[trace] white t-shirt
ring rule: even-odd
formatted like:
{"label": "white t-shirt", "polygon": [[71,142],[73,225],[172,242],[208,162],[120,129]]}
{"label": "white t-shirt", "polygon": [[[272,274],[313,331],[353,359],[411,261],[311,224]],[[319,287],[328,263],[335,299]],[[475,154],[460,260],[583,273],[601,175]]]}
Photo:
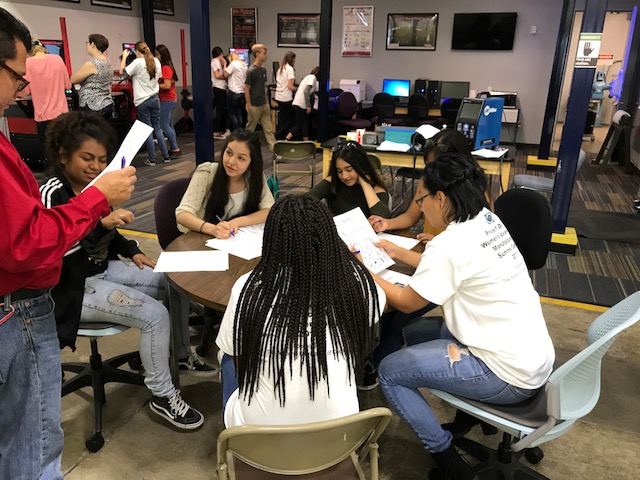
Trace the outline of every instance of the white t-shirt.
{"label": "white t-shirt", "polygon": [[312,102],[310,101],[311,95],[317,91],[319,86],[318,81],[315,75],[309,74],[303,78],[299,85],[297,90],[293,101],[293,105],[305,109],[312,106]]}
{"label": "white t-shirt", "polygon": [[[269,369],[265,369],[261,374],[250,404],[240,395],[238,388],[229,398],[224,413],[225,427],[247,424],[278,425],[287,425],[323,421],[357,413],[359,409],[356,384],[353,371],[350,380],[345,357],[334,357],[328,328],[327,331],[327,358],[329,395],[327,395],[327,381],[320,378],[314,400],[309,399],[309,390],[306,375],[300,375],[301,367],[300,358],[293,359],[291,371],[295,374],[286,377],[286,404],[282,408],[274,392],[274,380],[271,376]],[[222,320],[216,342],[222,353],[234,356],[233,334],[234,322],[238,299],[249,276],[250,272],[238,279],[233,287],[228,305]],[[378,286],[379,312],[383,311],[386,301],[384,291]],[[288,366],[288,356],[285,361]]]}
{"label": "white t-shirt", "polygon": [[216,78],[214,72],[220,72],[224,70],[222,67],[222,63],[219,58],[215,58],[211,60],[211,78],[212,86],[219,89],[227,90],[227,80],[221,79]]}
{"label": "white t-shirt", "polygon": [[150,78],[144,58],[139,57],[132,61],[125,69],[126,73],[132,78],[133,85],[134,105],[138,106],[151,97],[159,92],[159,88],[158,81],[161,77],[161,65],[158,59],[154,58],[156,69],[154,78]]}
{"label": "white t-shirt", "polygon": [[450,223],[446,230],[427,243],[419,265],[409,284],[412,289],[425,299],[442,306],[448,330],[475,356],[483,360],[496,375],[507,383],[523,388],[534,389],[544,384],[551,372],[555,356],[554,348],[542,313],[539,296],[533,287],[523,258],[501,220],[496,215],[485,208],[475,218],[459,223]]}
{"label": "white t-shirt", "polygon": [[245,62],[240,60],[234,60],[226,67],[226,71],[229,75],[227,81],[229,90],[234,93],[239,94],[244,94],[244,87],[246,79],[248,69]]}
{"label": "white t-shirt", "polygon": [[294,69],[291,65],[287,64],[282,69],[278,69],[276,76],[276,85],[275,100],[283,102],[288,102],[292,101],[294,92],[288,88],[288,84],[290,79],[295,80],[295,73]]}

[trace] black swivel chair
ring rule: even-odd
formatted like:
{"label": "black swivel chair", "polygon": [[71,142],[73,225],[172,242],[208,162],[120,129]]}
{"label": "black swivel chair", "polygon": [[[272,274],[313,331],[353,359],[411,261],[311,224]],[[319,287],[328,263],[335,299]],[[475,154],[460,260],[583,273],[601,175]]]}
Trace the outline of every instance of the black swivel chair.
{"label": "black swivel chair", "polygon": [[457,117],[458,111],[462,103],[462,99],[456,98],[448,97],[443,100],[441,107],[441,116],[440,121],[441,125],[445,125],[450,128],[454,128],[454,125]]}
{"label": "black swivel chair", "polygon": [[350,92],[343,92],[338,97],[337,107],[338,125],[342,127],[342,131],[352,130],[364,128],[370,128],[372,125],[371,121],[359,118],[353,118],[358,110],[358,104],[354,95]]}
{"label": "black swivel chair", "polygon": [[383,123],[387,123],[393,125],[398,125],[403,123],[403,119],[394,117],[395,113],[395,102],[394,97],[387,93],[381,92],[374,96],[372,105],[373,113],[372,123],[379,125]]}
{"label": "black swivel chair", "polygon": [[407,124],[410,126],[419,126],[427,122],[427,119],[429,111],[429,105],[427,97],[417,93],[410,96],[408,100],[408,112]]}

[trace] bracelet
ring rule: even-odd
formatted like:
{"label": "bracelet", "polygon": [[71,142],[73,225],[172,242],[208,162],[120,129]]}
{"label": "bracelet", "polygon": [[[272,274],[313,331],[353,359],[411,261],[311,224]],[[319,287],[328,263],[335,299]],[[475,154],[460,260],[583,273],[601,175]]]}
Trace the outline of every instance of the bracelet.
{"label": "bracelet", "polygon": [[199,233],[202,233],[202,229],[206,223],[209,223],[206,221],[204,221],[201,226],[199,230]]}

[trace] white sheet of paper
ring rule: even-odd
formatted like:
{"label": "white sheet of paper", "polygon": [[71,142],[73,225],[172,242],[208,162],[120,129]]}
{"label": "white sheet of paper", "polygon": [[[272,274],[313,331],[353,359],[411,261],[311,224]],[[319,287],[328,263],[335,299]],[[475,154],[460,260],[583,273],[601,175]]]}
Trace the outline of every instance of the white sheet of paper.
{"label": "white sheet of paper", "polygon": [[210,271],[225,271],[229,269],[229,262],[228,253],[223,251],[183,251],[179,252],[161,252],[153,272],[187,272]]}
{"label": "white sheet of paper", "polygon": [[379,232],[377,235],[378,238],[387,240],[405,249],[410,250],[420,242],[416,237],[410,238],[398,235],[391,234],[384,232]]}
{"label": "white sheet of paper", "polygon": [[84,188],[83,191],[87,188],[94,184],[97,179],[107,172],[118,170],[123,168],[123,157],[124,159],[124,166],[129,166],[137,153],[148,137],[153,132],[153,128],[137,120],[136,120],[128,133],[114,157],[105,169]]}
{"label": "white sheet of paper", "polygon": [[428,124],[424,124],[417,128],[416,132],[426,139],[432,138],[436,133],[441,132],[438,128]]}
{"label": "white sheet of paper", "polygon": [[411,276],[401,273],[386,269],[385,269],[378,273],[380,277],[389,282],[403,287],[407,286],[411,277]]}
{"label": "white sheet of paper", "polygon": [[412,147],[408,144],[400,143],[385,140],[378,146],[376,150],[382,151],[403,152],[407,152]]}
{"label": "white sheet of paper", "polygon": [[508,148],[498,148],[494,150],[492,149],[482,148],[471,152],[473,156],[477,156],[483,158],[488,158],[497,159],[502,157],[508,152]]}
{"label": "white sheet of paper", "polygon": [[375,247],[373,243],[378,241],[378,237],[360,208],[357,207],[347,212],[334,217],[334,221],[339,235],[346,244],[360,251],[364,265],[376,274],[395,263],[382,248]]}
{"label": "white sheet of paper", "polygon": [[206,245],[239,257],[248,260],[262,256],[262,246],[264,231],[264,223],[246,227],[241,227],[235,235],[235,237],[230,237],[226,239],[220,239],[214,238],[206,241]]}

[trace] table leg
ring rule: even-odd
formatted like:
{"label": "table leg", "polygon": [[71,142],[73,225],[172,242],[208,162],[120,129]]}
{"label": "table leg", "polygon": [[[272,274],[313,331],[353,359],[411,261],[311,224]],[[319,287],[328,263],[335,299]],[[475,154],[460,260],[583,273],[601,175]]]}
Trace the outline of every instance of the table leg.
{"label": "table leg", "polygon": [[179,323],[184,318],[189,316],[189,300],[179,293],[176,289],[170,285],[168,286],[169,294],[169,306],[171,327],[170,357],[169,362],[171,375],[175,388],[179,388],[180,384],[178,363],[178,359],[175,353],[177,350],[177,342],[179,342]]}
{"label": "table leg", "polygon": [[328,177],[329,169],[333,152],[333,148],[323,148],[323,160],[322,177],[323,179],[327,177]]}

